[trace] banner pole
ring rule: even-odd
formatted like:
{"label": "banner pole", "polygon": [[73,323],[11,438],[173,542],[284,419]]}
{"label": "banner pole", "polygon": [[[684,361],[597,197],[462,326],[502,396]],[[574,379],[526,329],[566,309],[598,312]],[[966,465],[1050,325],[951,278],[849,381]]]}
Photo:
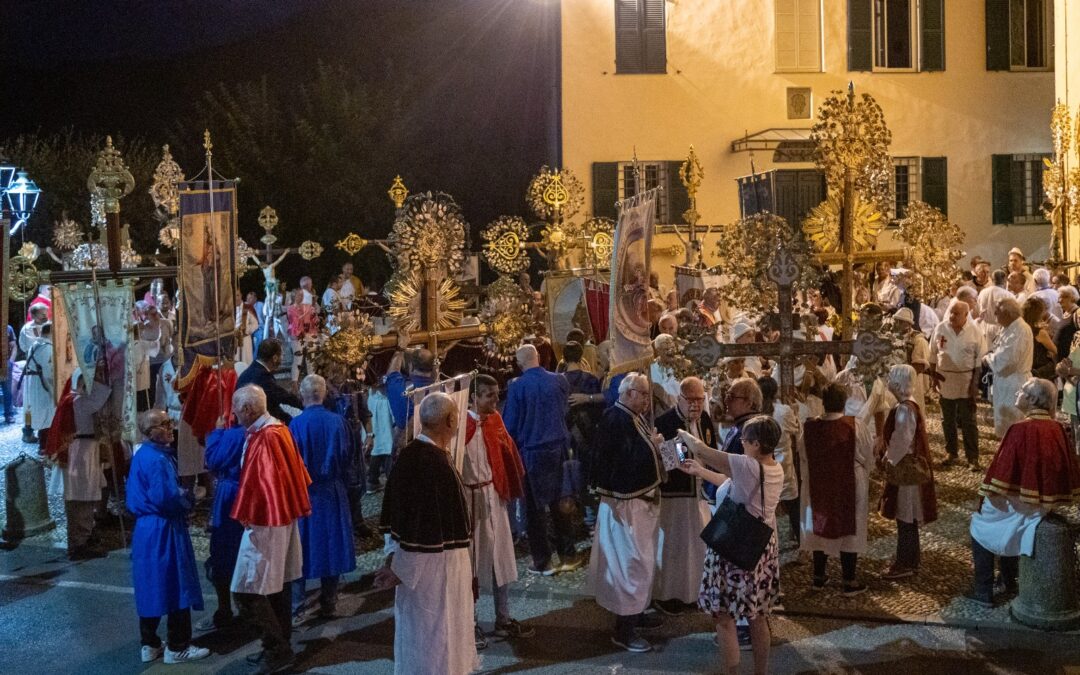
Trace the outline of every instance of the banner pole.
{"label": "banner pole", "polygon": [[218,240],[218,229],[214,220],[214,195],[212,161],[212,147],[209,130],[204,130],[204,147],[206,151],[206,163],[208,184],[209,206],[209,220],[213,240],[211,244],[212,249],[214,272],[214,330],[216,350],[216,367],[218,375],[218,415],[224,414],[224,406],[221,367],[222,357],[221,352],[220,323],[220,268]]}

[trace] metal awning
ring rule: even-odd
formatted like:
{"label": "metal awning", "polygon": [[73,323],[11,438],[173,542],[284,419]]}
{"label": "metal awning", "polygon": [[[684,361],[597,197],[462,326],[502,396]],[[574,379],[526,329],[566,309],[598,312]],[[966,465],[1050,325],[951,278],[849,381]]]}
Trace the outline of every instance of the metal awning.
{"label": "metal awning", "polygon": [[733,141],[731,147],[733,152],[774,151],[773,161],[778,162],[811,162],[814,145],[810,138],[810,128],[770,128],[751,134],[747,134],[740,138]]}

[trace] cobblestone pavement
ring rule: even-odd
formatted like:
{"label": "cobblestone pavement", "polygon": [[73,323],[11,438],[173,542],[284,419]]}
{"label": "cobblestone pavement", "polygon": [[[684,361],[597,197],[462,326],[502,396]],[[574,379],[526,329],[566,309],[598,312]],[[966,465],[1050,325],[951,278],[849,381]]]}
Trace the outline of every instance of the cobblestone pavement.
{"label": "cobblestone pavement", "polygon": [[[859,560],[859,577],[870,587],[867,593],[851,598],[842,597],[836,584],[825,592],[811,592],[809,556],[799,553],[791,542],[783,545],[781,580],[787,614],[971,625],[1011,626],[1007,603],[989,610],[963,598],[972,578],[968,530],[969,515],[977,505],[976,489],[983,475],[961,467],[935,471],[940,520],[921,529],[922,567],[916,578],[893,582],[881,580],[879,575],[888,567],[895,549],[895,525],[873,512],[882,488],[880,480],[874,480],[871,489],[868,551]],[[579,592],[584,585],[584,570],[538,580],[526,573],[528,555],[519,547],[519,569],[524,592]],[[63,504],[60,494],[50,495],[50,511],[58,526],[55,530],[28,539],[23,544],[63,548],[65,542]],[[6,464],[21,453],[36,455],[37,445],[22,444],[19,425],[0,427],[0,464]],[[987,466],[995,450],[990,407],[979,405],[980,463]],[[372,571],[382,563],[381,538],[375,535],[358,542],[358,571]],[[191,533],[197,556],[201,559],[207,556],[208,536],[205,531],[208,504],[204,503],[193,513]],[[945,458],[939,411],[932,402],[926,422],[936,462]],[[113,550],[122,548],[118,517],[100,519],[96,533],[101,543]],[[364,510],[369,525],[375,529],[382,496],[378,493],[364,496]],[[781,541],[787,542],[789,534],[786,518],[778,517]],[[839,561],[830,559],[829,579],[839,579]],[[7,486],[0,486],[1,497]],[[1078,517],[1075,508],[1070,517]]]}

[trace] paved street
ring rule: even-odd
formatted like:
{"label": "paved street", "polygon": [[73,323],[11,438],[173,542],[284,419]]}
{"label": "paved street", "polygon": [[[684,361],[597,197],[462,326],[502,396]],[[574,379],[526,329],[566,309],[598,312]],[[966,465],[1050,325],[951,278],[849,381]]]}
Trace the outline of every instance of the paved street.
{"label": "paved street", "polygon": [[[894,583],[879,581],[876,575],[886,563],[896,540],[890,523],[872,518],[870,548],[859,567],[871,590],[858,598],[806,591],[808,567],[791,546],[784,551],[783,581],[787,610],[774,617],[773,673],[1033,673],[1080,672],[1080,642],[1075,635],[1032,632],[1011,622],[1005,605],[986,611],[959,597],[970,580],[970,558],[966,548],[966,522],[979,476],[962,469],[937,474],[943,518],[923,533],[925,565],[917,581]],[[115,548],[107,558],[72,564],[64,555],[62,502],[54,496],[50,506],[59,528],[0,553],[0,648],[5,656],[4,672],[51,673],[245,673],[252,669],[243,658],[258,649],[251,635],[202,635],[196,643],[212,648],[212,658],[189,666],[142,665],[138,660],[138,640],[127,554],[121,547],[115,519],[104,521],[100,538]],[[708,619],[698,613],[672,618],[652,636],[658,651],[634,656],[613,648],[607,637],[611,618],[583,593],[584,570],[541,580],[523,575],[527,557],[518,558],[523,579],[511,597],[514,614],[537,628],[535,638],[513,645],[495,640],[482,654],[483,672],[568,673],[716,673],[718,658]],[[377,567],[381,558],[375,538],[361,542],[358,571],[347,578],[337,620],[310,622],[293,634],[301,673],[392,673],[392,595],[364,593],[362,574]],[[23,451],[36,454],[36,447],[22,445],[16,426],[0,428],[0,462],[6,463]],[[191,529],[198,556],[206,557],[205,512],[196,512]],[[369,519],[377,512],[381,494],[364,499]],[[482,620],[492,617],[491,599],[482,598],[479,609]],[[931,424],[932,445],[940,449],[939,425]],[[203,584],[208,610],[214,609],[211,589]],[[983,442],[984,464],[988,461],[993,443]],[[782,537],[786,535],[786,519],[780,518]]]}

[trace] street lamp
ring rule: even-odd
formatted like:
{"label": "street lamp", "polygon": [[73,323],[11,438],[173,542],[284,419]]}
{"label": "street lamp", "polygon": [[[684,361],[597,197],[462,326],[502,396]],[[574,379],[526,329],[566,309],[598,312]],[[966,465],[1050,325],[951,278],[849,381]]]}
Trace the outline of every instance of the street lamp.
{"label": "street lamp", "polygon": [[9,162],[9,161],[0,154],[0,196],[4,193],[14,178],[17,167]]}
{"label": "street lamp", "polygon": [[26,171],[18,171],[15,179],[7,186],[6,199],[10,210],[14,216],[15,222],[10,231],[9,235],[14,235],[22,225],[26,223],[36,207],[41,191],[34,181],[28,177]]}

